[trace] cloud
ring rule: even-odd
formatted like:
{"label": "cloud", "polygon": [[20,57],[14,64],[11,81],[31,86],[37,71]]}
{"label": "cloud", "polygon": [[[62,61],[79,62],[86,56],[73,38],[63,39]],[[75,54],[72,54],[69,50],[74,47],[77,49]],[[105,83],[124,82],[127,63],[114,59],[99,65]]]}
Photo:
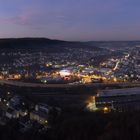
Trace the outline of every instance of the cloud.
{"label": "cloud", "polygon": [[26,16],[16,16],[18,17],[13,17],[9,19],[5,19],[5,22],[13,24],[26,25],[32,25],[32,23],[30,17]]}

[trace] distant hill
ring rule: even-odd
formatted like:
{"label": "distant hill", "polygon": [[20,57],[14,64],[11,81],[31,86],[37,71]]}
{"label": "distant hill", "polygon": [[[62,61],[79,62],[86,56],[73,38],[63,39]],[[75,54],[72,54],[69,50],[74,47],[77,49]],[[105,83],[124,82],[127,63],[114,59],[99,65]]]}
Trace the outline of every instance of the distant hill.
{"label": "distant hill", "polygon": [[7,39],[0,39],[0,49],[38,49],[43,48],[56,49],[60,49],[59,47],[61,46],[61,49],[66,47],[78,47],[87,48],[89,47],[95,50],[101,50],[99,49],[108,47],[117,48],[128,47],[133,46],[140,45],[140,41],[99,41],[81,42],[72,42],[68,41],[56,40],[45,38],[9,38]]}
{"label": "distant hill", "polygon": [[48,45],[58,45],[67,43],[69,42],[58,40],[53,40],[45,38],[10,38],[8,39],[0,39],[0,48],[16,48],[21,47],[19,48],[24,47],[44,47]]}
{"label": "distant hill", "polygon": [[140,41],[89,41],[91,42],[86,42],[91,45],[96,46],[103,48],[107,48],[105,47],[110,48],[116,48],[114,49],[118,48],[131,47],[136,46],[140,46]]}
{"label": "distant hill", "polygon": [[6,39],[0,39],[0,49],[15,50],[16,49],[32,50],[38,49],[36,50],[41,49],[45,49],[49,51],[50,52],[67,51],[66,48],[67,47],[72,47],[70,48],[74,47],[87,48],[92,47],[92,49],[96,50],[100,50],[100,48],[98,47],[85,42],[84,43],[82,42],[74,42],[58,40],[54,40],[46,38],[10,38]]}

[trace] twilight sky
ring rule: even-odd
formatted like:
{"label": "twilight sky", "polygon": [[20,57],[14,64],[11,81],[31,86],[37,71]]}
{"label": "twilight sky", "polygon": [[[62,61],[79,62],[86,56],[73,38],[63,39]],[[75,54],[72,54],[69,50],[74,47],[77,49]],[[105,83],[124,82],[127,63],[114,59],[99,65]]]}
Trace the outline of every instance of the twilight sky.
{"label": "twilight sky", "polygon": [[43,37],[59,39],[68,40],[78,40],[82,41],[95,40],[140,40],[140,0],[0,0],[0,38],[21,37]]}

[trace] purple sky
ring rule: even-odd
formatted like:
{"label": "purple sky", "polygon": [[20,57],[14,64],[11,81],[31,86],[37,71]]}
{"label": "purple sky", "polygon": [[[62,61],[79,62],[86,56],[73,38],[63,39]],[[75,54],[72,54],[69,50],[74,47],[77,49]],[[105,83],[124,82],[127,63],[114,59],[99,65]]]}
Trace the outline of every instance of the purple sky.
{"label": "purple sky", "polygon": [[95,40],[140,40],[140,0],[0,0],[0,38],[19,37],[43,37],[59,39],[68,40],[78,40],[82,41]]}

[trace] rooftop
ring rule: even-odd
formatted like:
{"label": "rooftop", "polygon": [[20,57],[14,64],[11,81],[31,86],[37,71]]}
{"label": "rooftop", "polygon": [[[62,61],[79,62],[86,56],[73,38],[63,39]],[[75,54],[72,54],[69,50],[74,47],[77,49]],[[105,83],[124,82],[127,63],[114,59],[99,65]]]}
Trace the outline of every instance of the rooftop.
{"label": "rooftop", "polygon": [[134,95],[140,95],[140,87],[135,87],[137,88],[128,88],[118,89],[104,90],[100,91],[100,93],[96,96],[98,97],[113,96],[119,96]]}

